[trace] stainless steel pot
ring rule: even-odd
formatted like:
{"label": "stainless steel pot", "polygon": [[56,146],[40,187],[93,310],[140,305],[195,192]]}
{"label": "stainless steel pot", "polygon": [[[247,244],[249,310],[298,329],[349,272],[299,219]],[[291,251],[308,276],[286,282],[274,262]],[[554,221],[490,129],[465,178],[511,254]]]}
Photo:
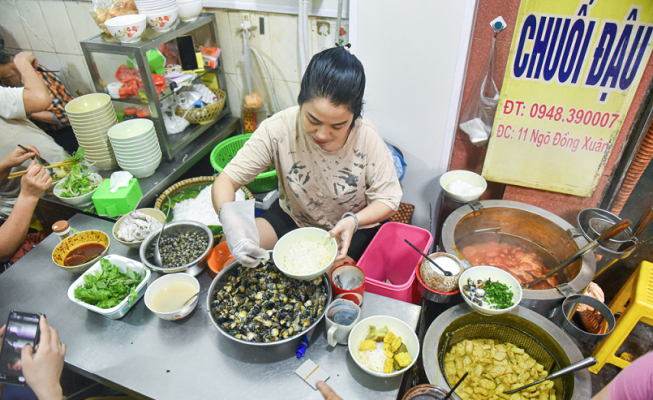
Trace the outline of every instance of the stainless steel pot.
{"label": "stainless steel pot", "polygon": [[[518,307],[509,313],[492,316],[484,316],[475,312],[466,304],[460,304],[444,312],[433,321],[424,338],[423,345],[423,360],[425,373],[430,383],[450,391],[450,385],[443,372],[440,356],[447,352],[451,346],[463,339],[476,339],[472,336],[464,337],[461,332],[471,332],[480,338],[494,339],[504,342],[500,338],[508,338],[512,335],[511,342],[523,348],[539,362],[538,357],[552,357],[554,366],[549,372],[563,368],[584,358],[576,345],[561,329],[544,317],[523,307]],[[555,384],[560,400],[587,400],[591,398],[592,390],[589,370],[583,370],[560,378]],[[533,341],[534,346],[520,346],[517,336],[522,336],[527,341]],[[540,355],[537,354],[536,347],[540,348]],[[456,394],[451,398],[460,399]]]}
{"label": "stainless steel pot", "polygon": [[[209,313],[209,317],[212,323],[221,334],[234,341],[248,345],[259,346],[274,346],[278,345],[302,338],[304,334],[314,328],[321,320],[324,316],[332,298],[332,290],[329,278],[326,273],[322,275],[322,283],[325,287],[327,295],[327,301],[323,311],[308,328],[297,334],[291,337],[273,342],[252,342],[236,338],[224,330],[218,323],[211,312],[212,308],[212,300],[214,293],[222,289],[228,281],[231,276],[236,276],[241,265],[239,262],[235,261],[225,267],[213,280],[209,288],[206,303],[206,309]],[[268,250],[270,257],[272,261],[272,250]]]}
{"label": "stainless steel pot", "polygon": [[[498,241],[514,241],[529,248],[525,250],[535,252],[550,269],[568,258],[589,242],[582,236],[572,237],[573,226],[561,218],[543,209],[523,203],[503,200],[488,200],[475,203],[474,208],[469,205],[461,207],[452,213],[445,222],[442,229],[442,246],[445,252],[458,255],[463,258],[459,250],[470,244],[487,239]],[[565,283],[561,283],[557,288],[541,290],[524,290],[521,305],[546,316],[564,301],[566,296],[582,291],[592,280],[596,267],[594,253],[590,252],[564,270]]]}
{"label": "stainless steel pot", "polygon": [[209,258],[209,254],[213,247],[213,235],[210,229],[204,224],[193,221],[180,221],[167,224],[165,227],[165,233],[163,238],[178,232],[185,233],[196,233],[204,232],[208,237],[208,245],[206,250],[194,261],[185,265],[175,268],[162,268],[155,264],[153,258],[148,259],[146,256],[148,249],[154,246],[161,229],[151,232],[144,240],[139,250],[140,259],[145,265],[151,269],[161,273],[172,273],[183,272],[195,276],[199,274],[205,268]]}

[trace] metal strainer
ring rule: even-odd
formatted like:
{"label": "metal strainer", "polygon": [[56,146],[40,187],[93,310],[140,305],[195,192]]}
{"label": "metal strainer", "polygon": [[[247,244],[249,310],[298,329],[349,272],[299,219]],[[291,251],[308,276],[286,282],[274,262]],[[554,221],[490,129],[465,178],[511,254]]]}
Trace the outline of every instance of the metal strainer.
{"label": "metal strainer", "polygon": [[[616,223],[600,218],[591,218],[588,223],[590,228],[589,231],[590,236],[595,239],[599,237],[602,233],[614,225]],[[632,232],[630,228],[621,232],[612,238],[601,244],[605,247],[611,250],[617,250],[623,243],[627,241],[631,238]]]}
{"label": "metal strainer", "polygon": [[[486,316],[473,312],[471,308],[465,304],[460,304],[449,309],[437,317],[424,335],[422,357],[425,373],[430,383],[449,390],[454,382],[448,383],[444,369],[444,355],[457,343],[466,339],[492,339],[501,343],[511,343],[523,349],[551,374],[584,358],[573,341],[560,328],[543,316],[523,307],[518,307],[512,312],[494,316]],[[557,398],[561,400],[589,400],[592,394],[590,373],[586,369],[553,380]],[[453,399],[460,399],[456,394]]]}
{"label": "metal strainer", "polygon": [[[455,382],[449,382],[444,369],[444,358],[454,345],[464,340],[485,339],[491,339],[500,344],[507,343],[511,343],[525,350],[525,352],[543,366],[546,371],[550,374],[560,369],[560,367],[551,353],[546,349],[542,343],[527,333],[515,327],[500,323],[485,322],[481,323],[473,323],[469,324],[450,332],[445,333],[438,357],[441,371],[451,388]],[[565,396],[565,383],[562,377],[553,380],[557,398],[569,398]]]}

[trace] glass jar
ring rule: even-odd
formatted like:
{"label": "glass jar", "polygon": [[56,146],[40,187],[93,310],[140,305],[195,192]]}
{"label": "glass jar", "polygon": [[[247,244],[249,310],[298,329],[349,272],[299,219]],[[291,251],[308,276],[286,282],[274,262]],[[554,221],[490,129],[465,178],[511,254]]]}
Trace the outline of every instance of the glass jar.
{"label": "glass jar", "polygon": [[59,237],[60,241],[64,241],[63,240],[71,235],[71,230],[68,222],[64,220],[60,220],[62,221],[58,221],[53,224],[52,229],[53,233]]}

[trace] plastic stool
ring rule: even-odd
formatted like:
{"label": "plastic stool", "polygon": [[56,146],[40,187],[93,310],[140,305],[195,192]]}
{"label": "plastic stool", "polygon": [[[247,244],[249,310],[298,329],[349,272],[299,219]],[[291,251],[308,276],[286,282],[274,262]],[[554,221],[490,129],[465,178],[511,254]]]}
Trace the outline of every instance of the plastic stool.
{"label": "plastic stool", "polygon": [[653,264],[644,260],[638,268],[627,281],[610,304],[609,307],[614,314],[621,313],[613,331],[604,341],[599,344],[592,355],[597,359],[597,363],[588,369],[596,375],[607,362],[623,369],[627,367],[630,363],[614,355],[639,321],[643,322],[653,326]]}

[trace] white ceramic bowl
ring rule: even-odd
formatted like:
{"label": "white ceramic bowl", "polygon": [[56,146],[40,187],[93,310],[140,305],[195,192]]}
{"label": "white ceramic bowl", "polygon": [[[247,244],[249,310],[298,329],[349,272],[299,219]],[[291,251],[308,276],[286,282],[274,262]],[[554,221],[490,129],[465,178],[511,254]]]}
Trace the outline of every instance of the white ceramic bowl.
{"label": "white ceramic bowl", "polygon": [[112,156],[112,151],[110,150],[100,150],[96,151],[86,150],[85,154],[88,153],[88,156],[92,158],[98,159],[111,158]]}
{"label": "white ceramic bowl", "polygon": [[134,168],[130,167],[122,167],[120,168],[131,173],[134,177],[139,178],[143,178],[148,177],[154,174],[159,165],[161,161],[161,156],[156,161],[149,165]]}
{"label": "white ceramic bowl", "polygon": [[81,117],[110,107],[112,108],[111,98],[109,95],[102,93],[93,93],[75,98],[66,105],[65,109],[68,115],[73,117],[77,116]]}
{"label": "white ceramic bowl", "polygon": [[[517,280],[507,272],[495,267],[487,266],[478,266],[467,269],[460,277],[458,285],[462,296],[466,303],[477,312],[484,315],[500,315],[514,310],[519,304],[522,298],[522,289]],[[513,306],[505,309],[493,309],[484,301],[482,306],[472,302],[463,292],[463,286],[467,285],[467,282],[470,277],[475,282],[480,279],[484,281],[490,279],[507,285],[513,293]]]}
{"label": "white ceramic bowl", "polygon": [[[130,242],[122,241],[117,237],[117,233],[121,225],[129,214],[129,213],[122,216],[114,225],[112,232],[114,239],[120,243],[128,247],[133,248],[140,248],[143,241],[142,240]],[[166,218],[165,214],[161,211],[157,209],[151,208],[142,208],[134,211],[139,211],[154,218],[163,224]]]}
{"label": "white ceramic bowl", "polygon": [[162,155],[160,152],[145,157],[141,160],[135,159],[124,160],[117,158],[118,164],[123,168],[138,168],[147,166],[153,163],[157,163],[161,159]]}
{"label": "white ceramic bowl", "polygon": [[186,22],[191,22],[196,20],[201,13],[203,8],[202,0],[195,0],[197,1],[178,2],[178,15],[181,21]]}
{"label": "white ceramic bowl", "polygon": [[178,9],[176,5],[173,9],[164,10],[150,11],[146,12],[148,25],[154,29],[159,32],[165,32],[170,30],[174,24],[177,19],[178,13]]}
{"label": "white ceramic bowl", "polygon": [[101,128],[106,128],[107,129],[117,123],[117,119],[115,113],[111,112],[106,114],[108,115],[102,117],[85,120],[81,122],[75,121],[71,121],[71,125],[76,129],[82,130],[91,130]]}
{"label": "white ceramic bowl", "polygon": [[145,303],[148,309],[160,318],[166,320],[178,320],[184,318],[194,310],[198,302],[199,296],[196,296],[194,300],[187,306],[171,312],[161,312],[152,308],[152,299],[158,292],[165,289],[165,287],[173,283],[186,283],[192,285],[198,292],[200,289],[199,281],[194,277],[188,274],[182,272],[182,273],[167,274],[154,281],[153,283],[149,285],[145,294]]}
{"label": "white ceramic bowl", "polygon": [[[319,228],[311,227],[305,227],[297,229],[291,231],[278,240],[273,249],[273,260],[278,269],[288,277],[301,280],[309,280],[314,279],[323,274],[333,265],[338,251],[338,247],[335,238],[326,238],[327,231]],[[326,247],[331,257],[329,261],[324,267],[317,271],[307,274],[294,274],[287,271],[285,267],[285,256],[289,249],[295,244],[304,240],[315,241],[322,244]]]}
{"label": "white ceramic bowl", "polygon": [[103,257],[118,267],[121,272],[125,273],[127,268],[144,275],[143,279],[138,285],[135,290],[139,296],[130,304],[128,295],[120,304],[108,309],[103,309],[76,299],[74,295],[75,288],[84,284],[84,276],[101,270],[101,265],[99,261],[97,262],[75,281],[69,288],[67,294],[69,299],[73,302],[92,311],[111,319],[118,319],[124,316],[130,309],[145,293],[147,284],[150,278],[151,274],[150,270],[141,263],[119,255],[110,255]]}
{"label": "white ceramic bowl", "polygon": [[[414,365],[420,350],[419,342],[416,333],[406,323],[394,317],[380,315],[366,318],[358,322],[351,331],[348,340],[349,353],[360,368],[369,374],[377,377],[388,378],[400,375],[409,370]],[[366,337],[369,332],[370,325],[380,329],[387,326],[390,332],[393,332],[398,337],[402,337],[402,342],[406,345],[408,353],[412,360],[411,364],[401,370],[390,373],[375,372],[365,367],[360,360],[359,352],[360,344]]]}
{"label": "white ceramic bowl", "polygon": [[112,148],[123,153],[129,154],[130,152],[137,151],[143,148],[159,147],[158,139],[155,134],[150,137],[144,138],[140,143],[128,144],[124,144],[119,142],[115,142],[111,144]]}
{"label": "white ceramic bowl", "polygon": [[[467,202],[475,200],[481,197],[481,196],[487,187],[487,183],[484,178],[474,172],[463,170],[454,170],[443,174],[440,178],[440,184],[446,195],[454,200],[461,202]],[[457,180],[459,180],[467,183],[482,190],[477,194],[473,194],[469,195],[454,193],[449,190],[450,185]]]}
{"label": "white ceramic bowl", "polygon": [[105,171],[110,171],[116,169],[118,166],[118,164],[114,157],[109,159],[95,160],[88,160],[87,158],[88,161],[93,163],[98,169]]}
{"label": "white ceramic bowl", "polygon": [[117,143],[140,143],[141,140],[151,135],[154,131],[154,126],[151,120],[142,118],[138,118],[119,123],[110,128],[107,134],[108,134],[109,138]]}
{"label": "white ceramic bowl", "polygon": [[[56,197],[62,201],[75,207],[81,208],[89,205],[93,202],[91,198],[93,194],[99,187],[99,185],[95,189],[88,193],[81,196],[66,198],[68,197],[61,197],[61,194],[64,190],[62,184],[68,179],[66,178],[58,182],[55,186],[53,191]],[[93,173],[89,174],[96,177],[101,183],[102,177],[98,174]]]}
{"label": "white ceramic bowl", "polygon": [[119,163],[120,164],[126,167],[138,167],[147,165],[153,162],[158,158],[162,156],[162,154],[159,149],[155,149],[141,155],[133,155],[129,157],[122,157],[116,154],[116,158]]}
{"label": "white ceramic bowl", "polygon": [[118,39],[124,43],[131,43],[139,40],[146,27],[146,16],[139,14],[131,14],[129,15],[124,15],[112,18],[105,21],[105,25],[113,37]]}

